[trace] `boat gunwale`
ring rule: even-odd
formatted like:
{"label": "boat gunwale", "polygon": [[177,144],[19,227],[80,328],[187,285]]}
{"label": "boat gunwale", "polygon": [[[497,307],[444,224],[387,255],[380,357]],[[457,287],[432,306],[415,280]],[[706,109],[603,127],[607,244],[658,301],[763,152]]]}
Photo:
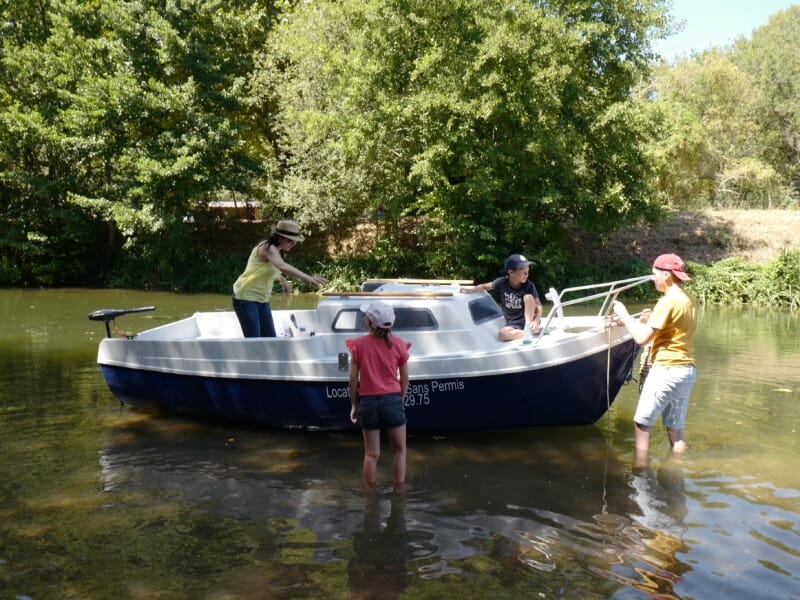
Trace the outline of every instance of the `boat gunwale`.
{"label": "boat gunwale", "polygon": [[[218,371],[204,371],[134,365],[118,361],[97,361],[101,367],[139,371],[220,380],[276,381],[302,383],[331,383],[338,384],[349,381],[347,372],[334,377],[324,375],[296,374],[268,374],[248,375],[240,373],[225,373]],[[446,374],[441,374],[429,372],[417,373],[408,380],[412,382],[430,379],[472,379],[519,374],[539,371],[561,366],[602,353],[606,353],[632,341],[628,338],[610,346],[599,347],[575,354],[561,356],[550,361],[534,362],[486,371],[450,371]],[[417,365],[427,360],[436,360],[440,363],[455,360],[464,361],[465,356],[455,355],[442,358],[444,354],[435,357],[410,359],[410,363]],[[319,365],[320,363],[337,364],[337,359],[296,361],[298,363]],[[263,364],[270,363],[285,365],[285,361],[274,360],[272,361],[237,361],[242,362]],[[467,358],[478,360],[486,357],[473,356]],[[204,359],[181,359],[189,361],[199,361]]]}
{"label": "boat gunwale", "polygon": [[[622,329],[617,326],[610,328],[597,326],[590,329],[568,334],[550,344],[526,344],[521,340],[505,342],[490,350],[478,349],[453,353],[415,355],[409,356],[409,363],[416,367],[412,380],[443,376],[432,370],[416,372],[427,364],[438,365],[469,362],[480,364],[490,358],[501,360],[506,356],[528,355],[525,361],[488,370],[448,370],[446,378],[472,378],[519,373],[550,368],[612,350],[631,341],[630,336],[610,337],[613,329]],[[101,359],[98,355],[98,363],[106,366],[190,376],[232,379],[291,381],[313,381],[320,382],[346,380],[347,372],[333,379],[329,374],[314,375],[304,371],[298,373],[264,373],[253,375],[215,370],[202,371],[150,364],[131,366],[129,355],[123,360]],[[236,359],[236,363],[245,364],[285,366],[289,364],[300,365],[325,365],[329,367],[338,363],[338,356],[326,355],[317,357],[290,360],[261,358],[256,360]],[[173,340],[139,340],[144,343],[158,344],[162,342],[168,343],[173,350],[177,346],[195,345],[200,342],[204,345],[228,345],[233,341],[229,338],[207,338],[200,340],[195,339]],[[236,343],[255,344],[271,344],[309,341],[317,336],[306,338],[267,338],[232,340]],[[205,356],[179,358],[189,363],[211,362],[210,364],[231,362],[229,357],[211,358]],[[138,341],[120,338],[105,338],[100,344],[126,345]],[[578,343],[578,351],[562,352],[563,347]],[[545,361],[537,356],[556,350],[558,356],[548,357]],[[169,362],[173,360],[158,356],[149,360]],[[591,343],[590,347],[583,347],[583,343]],[[341,334],[321,334],[320,336]]]}

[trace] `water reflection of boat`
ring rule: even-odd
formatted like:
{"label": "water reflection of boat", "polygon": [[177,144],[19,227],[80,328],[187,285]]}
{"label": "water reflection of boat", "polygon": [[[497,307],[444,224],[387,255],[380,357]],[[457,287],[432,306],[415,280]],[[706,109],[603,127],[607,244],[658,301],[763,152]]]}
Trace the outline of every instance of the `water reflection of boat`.
{"label": "water reflection of boat", "polygon": [[[101,456],[102,480],[112,504],[114,494],[132,494],[142,511],[150,511],[149,501],[160,507],[158,519],[189,512],[194,520],[207,517],[226,524],[225,528],[261,532],[256,544],[273,545],[261,552],[295,564],[299,555],[310,565],[346,561],[349,587],[370,598],[370,574],[385,565],[390,574],[382,579],[388,591],[402,591],[419,579],[474,578],[476,568],[490,568],[494,578],[569,582],[572,589],[590,588],[606,598],[622,585],[660,595],[671,593],[673,584],[691,568],[678,558],[687,549],[680,538],[643,521],[645,511],[630,484],[626,465],[609,452],[602,432],[596,428],[546,429],[412,439],[409,458],[412,488],[399,503],[391,491],[383,490],[365,502],[360,476],[360,439],[347,433],[299,437],[281,432],[235,431],[235,440],[227,430],[156,418],[116,429]],[[660,510],[658,501],[646,504],[651,518]],[[165,502],[190,509],[173,512],[164,508]]]}
{"label": "water reflection of boat", "polygon": [[[379,298],[393,305],[397,316],[394,331],[412,344],[409,366],[411,381],[405,401],[410,431],[507,428],[546,425],[594,424],[607,410],[630,374],[637,348],[626,329],[607,323],[611,302],[622,291],[649,281],[650,276],[550,292],[554,305],[539,336],[532,339],[501,343],[496,336],[503,321],[499,308],[488,293],[460,295],[458,284],[375,282],[378,288],[364,292],[326,294],[315,309],[273,311],[277,329],[287,334],[276,338],[243,338],[234,312],[205,312],[128,337],[105,338],[99,345],[98,362],[109,388],[123,403],[208,420],[229,420],[270,427],[336,430],[353,428],[348,412],[348,354],[344,340],[365,333],[360,305],[368,298]],[[127,311],[114,309],[91,312],[90,319],[109,322]],[[569,314],[576,305],[585,307],[593,302],[600,305],[595,315]]]}

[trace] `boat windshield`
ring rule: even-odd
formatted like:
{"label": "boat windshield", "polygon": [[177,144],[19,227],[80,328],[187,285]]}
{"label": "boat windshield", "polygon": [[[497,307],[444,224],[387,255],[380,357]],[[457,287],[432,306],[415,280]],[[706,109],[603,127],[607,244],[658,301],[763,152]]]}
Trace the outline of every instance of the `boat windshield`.
{"label": "boat windshield", "polygon": [[[424,330],[428,331],[438,329],[438,324],[435,317],[428,308],[400,307],[395,307],[395,322],[392,330],[412,330],[417,331]],[[359,309],[344,309],[337,314],[332,324],[332,330],[339,332],[367,332],[364,322],[364,315]]]}
{"label": "boat windshield", "polygon": [[491,296],[481,295],[482,296],[468,303],[469,309],[472,319],[475,324],[479,324],[486,321],[494,319],[502,315],[501,309]]}

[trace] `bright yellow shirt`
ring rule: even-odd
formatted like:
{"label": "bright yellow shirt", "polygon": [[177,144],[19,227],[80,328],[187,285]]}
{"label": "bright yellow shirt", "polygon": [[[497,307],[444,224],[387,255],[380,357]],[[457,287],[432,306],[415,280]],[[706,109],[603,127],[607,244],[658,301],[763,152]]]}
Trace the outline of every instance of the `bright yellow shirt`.
{"label": "bright yellow shirt", "polygon": [[697,326],[697,308],[695,300],[678,285],[672,285],[656,304],[646,324],[655,330],[650,354],[653,366],[667,366],[694,365],[694,338]]}

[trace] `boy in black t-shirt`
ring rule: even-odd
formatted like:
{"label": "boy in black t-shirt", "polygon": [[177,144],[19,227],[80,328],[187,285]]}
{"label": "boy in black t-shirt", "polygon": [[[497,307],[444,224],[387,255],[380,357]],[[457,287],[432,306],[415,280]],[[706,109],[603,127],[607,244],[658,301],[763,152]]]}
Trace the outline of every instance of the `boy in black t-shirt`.
{"label": "boy in black t-shirt", "polygon": [[497,290],[499,294],[501,308],[507,324],[501,328],[497,335],[501,341],[508,341],[523,338],[527,331],[538,334],[543,310],[537,291],[533,283],[529,281],[529,267],[533,263],[521,254],[512,254],[505,261],[504,269],[508,274],[490,282],[461,288],[461,293],[473,293],[482,291]]}

